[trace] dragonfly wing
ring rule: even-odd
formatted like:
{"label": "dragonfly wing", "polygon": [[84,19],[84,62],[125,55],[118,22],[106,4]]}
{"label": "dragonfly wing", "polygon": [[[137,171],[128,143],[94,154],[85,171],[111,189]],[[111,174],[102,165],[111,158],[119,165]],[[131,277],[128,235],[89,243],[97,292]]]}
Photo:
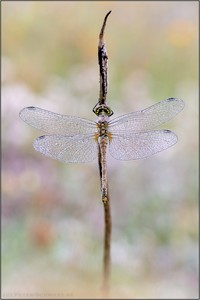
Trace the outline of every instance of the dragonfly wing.
{"label": "dragonfly wing", "polygon": [[76,136],[72,137],[57,135],[48,135],[46,136],[41,136],[35,140],[33,145],[36,150],[47,156],[60,161],[67,163],[78,163],[89,162],[93,160],[97,157],[98,151],[97,144],[95,141],[94,137],[90,135],[86,136]]}
{"label": "dragonfly wing", "polygon": [[173,98],[169,98],[151,106],[150,107],[140,111],[134,112],[118,117],[114,119],[109,122],[109,130],[113,133],[121,131],[121,132],[126,131],[132,131],[136,132],[145,131],[156,127],[168,121],[181,111],[184,107],[184,103],[181,99]]}
{"label": "dragonfly wing", "polygon": [[96,128],[96,123],[79,117],[63,115],[51,112],[50,111],[35,107],[26,107],[20,111],[20,116],[23,121],[39,130],[43,131],[49,134],[62,135],[72,135],[85,134],[94,133]]}
{"label": "dragonfly wing", "polygon": [[138,133],[128,134],[123,134],[117,135],[112,137],[109,147],[110,153],[114,158],[121,160],[133,160],[146,158],[156,153],[164,150],[174,145],[177,141],[177,137],[174,133],[169,130],[157,130],[153,131],[150,131]]}

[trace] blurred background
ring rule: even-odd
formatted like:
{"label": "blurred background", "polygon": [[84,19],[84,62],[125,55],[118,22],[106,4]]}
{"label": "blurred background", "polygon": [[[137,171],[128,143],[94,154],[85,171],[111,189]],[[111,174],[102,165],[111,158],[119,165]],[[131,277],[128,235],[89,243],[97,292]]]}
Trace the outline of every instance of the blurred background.
{"label": "blurred background", "polygon": [[43,134],[23,122],[19,117],[19,111],[25,106],[37,106],[51,111],[96,120],[91,108],[97,103],[99,92],[99,70],[97,58],[98,36],[105,14],[112,9],[107,24],[105,38],[109,61],[109,82],[108,101],[116,116],[145,108],[169,97],[177,97],[185,100],[185,109],[175,118],[161,128],[174,130],[180,139],[175,146],[148,159],[124,162],[115,160],[108,154],[108,166],[113,228],[112,237],[112,283],[111,296],[121,298],[198,298],[198,206],[197,201],[198,167],[198,1],[153,2],[118,2],[59,2],[2,2],[2,230],[2,272],[3,298],[65,298],[100,297],[102,270],[104,224],[103,219],[103,206],[100,199],[100,187],[97,161],[87,164],[64,164],[40,155],[32,146],[34,139]]}

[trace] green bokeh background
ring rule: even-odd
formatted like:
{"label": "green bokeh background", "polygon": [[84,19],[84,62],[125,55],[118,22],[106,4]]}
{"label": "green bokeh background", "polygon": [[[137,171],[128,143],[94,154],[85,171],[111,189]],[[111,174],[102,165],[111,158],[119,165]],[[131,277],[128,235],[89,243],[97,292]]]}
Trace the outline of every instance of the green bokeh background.
{"label": "green bokeh background", "polygon": [[62,2],[10,1],[2,3],[2,227],[2,281],[4,298],[67,298],[100,297],[103,248],[103,208],[100,199],[100,187],[97,161],[89,164],[63,164],[40,155],[32,147],[33,140],[41,134],[21,121],[18,115],[23,106],[36,106],[59,113],[79,116],[95,120],[92,110],[98,99],[99,87],[99,72],[97,58],[98,35],[105,15],[111,9],[105,36],[109,60],[109,86],[108,101],[116,116],[136,110],[140,110],[169,97],[177,97],[185,100],[185,108],[176,118],[162,127],[176,132],[180,140],[175,146],[149,159],[124,162],[115,160],[108,154],[108,164],[113,228],[112,239],[112,297],[125,298],[198,298],[198,203],[197,198],[198,166],[198,2],[192,1],[150,1]]}

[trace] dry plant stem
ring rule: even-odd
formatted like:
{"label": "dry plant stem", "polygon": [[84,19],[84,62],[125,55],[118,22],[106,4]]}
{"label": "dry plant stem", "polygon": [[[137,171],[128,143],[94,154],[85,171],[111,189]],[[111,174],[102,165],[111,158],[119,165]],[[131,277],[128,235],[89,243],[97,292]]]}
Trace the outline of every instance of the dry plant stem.
{"label": "dry plant stem", "polygon": [[[102,285],[103,291],[103,295],[108,298],[109,292],[110,281],[111,269],[111,256],[110,252],[111,246],[111,230],[112,226],[111,221],[111,216],[110,205],[109,192],[108,194],[107,201],[103,202],[104,208],[104,221],[105,225],[104,232],[104,249],[103,268],[103,287]],[[99,164],[100,178],[101,180],[102,174],[102,163],[101,152],[99,148],[99,155],[98,160]]]}
{"label": "dry plant stem", "polygon": [[104,37],[104,32],[106,24],[107,19],[111,11],[109,11],[105,17],[104,20],[99,36],[98,53],[98,60],[100,68],[100,92],[98,104],[100,104],[98,105],[107,104],[106,101],[107,90],[108,82],[107,78],[108,60],[108,55],[107,57],[106,49],[103,37]]}
{"label": "dry plant stem", "polygon": [[[111,246],[111,219],[110,202],[110,198],[108,193],[107,201],[103,201],[104,209],[104,220],[105,224],[104,235],[104,247],[103,270],[103,295],[106,299],[109,295],[111,270],[111,252],[110,254]],[[106,24],[107,19],[111,11],[106,14],[99,36],[98,53],[98,60],[100,71],[100,93],[98,102],[96,106],[107,105],[107,98],[106,100],[108,85],[108,80],[107,76],[108,72],[108,58],[105,45],[104,39],[104,32]],[[102,174],[103,170],[102,161],[102,155],[101,150],[99,145],[99,154],[98,158],[100,175],[101,182],[102,184]]]}
{"label": "dry plant stem", "polygon": [[104,295],[107,296],[109,295],[109,291],[110,287],[109,288],[110,283],[111,267],[111,256],[110,252],[111,244],[111,217],[110,206],[109,195],[108,198],[108,202],[107,200],[104,204],[103,202],[104,208],[104,219],[105,223],[104,248],[104,271],[103,269],[104,274],[103,287]]}

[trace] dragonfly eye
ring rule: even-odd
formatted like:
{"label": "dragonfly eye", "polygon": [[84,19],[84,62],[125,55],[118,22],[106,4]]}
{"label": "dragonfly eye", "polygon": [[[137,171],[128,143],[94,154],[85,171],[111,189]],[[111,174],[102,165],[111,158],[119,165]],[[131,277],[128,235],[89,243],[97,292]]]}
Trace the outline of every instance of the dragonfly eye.
{"label": "dragonfly eye", "polygon": [[113,111],[107,106],[105,105],[101,105],[93,109],[94,113],[98,116],[104,113],[108,116],[111,117],[109,116],[113,115]]}

